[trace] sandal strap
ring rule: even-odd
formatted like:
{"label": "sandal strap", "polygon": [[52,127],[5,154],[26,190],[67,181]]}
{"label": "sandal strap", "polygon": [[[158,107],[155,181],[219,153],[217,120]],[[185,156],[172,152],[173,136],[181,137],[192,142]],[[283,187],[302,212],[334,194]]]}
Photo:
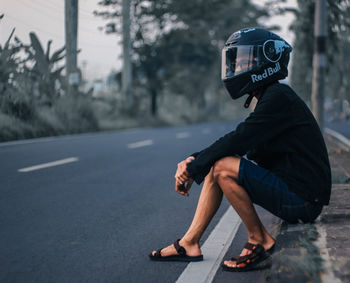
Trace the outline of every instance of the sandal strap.
{"label": "sandal strap", "polygon": [[173,244],[178,254],[182,256],[186,256],[186,251],[184,247],[180,246],[179,241],[181,240],[179,239],[175,241],[174,244]]}
{"label": "sandal strap", "polygon": [[[259,244],[256,245],[248,243],[251,245],[252,245],[250,250],[252,251],[252,253],[242,256],[238,257],[236,264],[247,263],[253,262],[258,258],[264,254],[265,252],[264,247]],[[246,244],[245,248],[248,249],[246,246],[249,246],[247,245]]]}
{"label": "sandal strap", "polygon": [[162,257],[161,252],[162,249],[158,249],[154,255],[154,257]]}
{"label": "sandal strap", "polygon": [[259,246],[262,246],[259,244],[253,244],[249,242],[247,242],[244,247],[245,249],[253,251],[254,250]]}

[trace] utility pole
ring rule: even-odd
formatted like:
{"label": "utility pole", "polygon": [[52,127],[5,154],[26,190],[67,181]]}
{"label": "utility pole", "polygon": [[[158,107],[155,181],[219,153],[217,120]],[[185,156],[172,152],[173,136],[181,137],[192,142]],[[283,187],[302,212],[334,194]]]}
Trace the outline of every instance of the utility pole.
{"label": "utility pole", "polygon": [[316,0],[315,18],[314,41],[313,69],[312,92],[311,100],[312,102],[312,111],[322,131],[324,127],[324,106],[323,108],[325,93],[325,80],[326,58],[326,48],[327,26],[327,0]]}
{"label": "utility pole", "polygon": [[132,75],[131,54],[131,50],[130,27],[131,23],[130,18],[130,10],[131,0],[122,0],[122,18],[123,40],[123,59],[122,82],[122,94],[125,99],[127,108],[131,109],[133,104],[133,100],[131,88],[132,82]]}
{"label": "utility pole", "polygon": [[78,88],[79,78],[77,66],[77,41],[78,19],[78,0],[65,0],[65,30],[66,52],[66,77],[67,89],[68,95],[73,95],[77,93]]}

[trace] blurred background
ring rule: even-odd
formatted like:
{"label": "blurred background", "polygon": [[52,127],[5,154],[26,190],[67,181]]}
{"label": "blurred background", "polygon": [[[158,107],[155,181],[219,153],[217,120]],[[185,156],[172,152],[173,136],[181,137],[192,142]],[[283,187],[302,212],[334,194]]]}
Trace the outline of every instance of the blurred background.
{"label": "blurred background", "polygon": [[[231,33],[244,27],[262,27],[274,31],[292,44],[293,48],[287,83],[291,85],[307,104],[311,106],[311,97],[313,70],[315,0],[309,0],[230,0],[79,0],[64,1],[44,0],[2,0],[0,7],[0,141],[84,132],[103,131],[137,127],[150,127],[170,125],[179,125],[209,121],[239,119],[247,115],[250,110],[243,110],[243,99],[233,102],[223,87],[220,79],[221,49]],[[324,108],[326,121],[344,121],[350,118],[350,2],[346,0],[327,0],[327,37]]]}

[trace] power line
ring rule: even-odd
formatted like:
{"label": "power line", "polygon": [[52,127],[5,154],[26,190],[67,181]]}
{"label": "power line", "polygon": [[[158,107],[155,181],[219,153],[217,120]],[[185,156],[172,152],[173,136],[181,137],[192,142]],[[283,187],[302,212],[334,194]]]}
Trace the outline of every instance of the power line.
{"label": "power line", "polygon": [[[85,16],[85,18],[83,17],[80,22],[82,21],[86,23],[89,23],[95,25],[99,22],[99,24],[103,24],[103,22],[99,19],[92,17],[92,12],[89,16]],[[90,33],[92,32],[97,33],[97,29],[85,28],[87,27],[83,26],[80,24],[78,28],[80,29],[78,30],[83,30]],[[52,6],[49,8],[52,10],[49,11],[52,11],[53,8],[55,12],[56,10],[57,12],[57,5],[56,7]],[[60,14],[64,13],[63,12],[64,6],[63,8],[62,6],[58,8],[59,9],[61,10]],[[79,10],[79,12],[80,14],[81,7]],[[79,14],[79,19],[81,15]],[[46,7],[48,7],[47,5]],[[61,23],[61,20],[60,21]]]}
{"label": "power line", "polygon": [[[90,34],[92,33],[99,34],[100,34],[100,31],[99,33],[96,26],[96,29],[88,28],[84,26],[80,25],[79,26],[79,31],[84,31]],[[50,10],[46,10],[43,14],[44,14],[51,19],[54,19],[55,21],[63,24],[64,20],[64,16],[61,17],[63,18],[58,19],[57,17],[53,17],[47,12]],[[42,15],[42,12],[38,12],[39,9],[35,8],[37,7],[30,6],[26,4],[25,5],[25,6],[32,10],[33,10],[41,15]],[[41,11],[43,11],[42,9]],[[52,11],[51,9],[50,11]]]}
{"label": "power line", "polygon": [[64,35],[60,34],[52,33],[50,30],[50,32],[46,30],[44,30],[40,28],[35,27],[31,24],[26,23],[19,19],[10,15],[7,12],[4,17],[5,20],[6,18],[7,17],[13,20],[26,26],[26,27],[30,26],[34,29],[45,33],[50,35],[51,36],[56,36],[64,39]]}
{"label": "power line", "polygon": [[[79,9],[79,13],[82,13],[84,17],[85,16],[90,17],[94,14],[92,13],[94,12],[86,10],[81,8],[81,5],[78,6],[80,6]],[[43,3],[47,4],[51,4],[52,5],[51,8],[56,8],[59,6],[55,6],[55,4],[60,3],[62,2],[52,2],[48,0],[47,0]],[[60,6],[59,8],[64,9],[64,6]]]}
{"label": "power line", "polygon": [[[32,2],[28,5],[29,3],[24,0],[19,0],[21,1],[23,5],[39,14],[41,15],[39,16],[45,15],[45,16],[60,22],[64,19],[64,7],[42,5],[42,2]],[[78,16],[82,16],[82,20],[84,20],[84,22],[96,23],[97,19],[93,19],[92,14],[90,16],[80,15]],[[55,16],[51,13],[53,12],[57,13],[55,15]],[[61,17],[57,17],[58,13]]]}
{"label": "power line", "polygon": [[19,0],[23,3],[21,4],[25,6],[28,8],[38,14],[42,17],[43,16],[47,17],[51,19],[55,19],[57,21],[62,21],[63,18],[64,20],[64,16],[62,13],[62,18],[58,18],[57,16],[53,16],[50,10],[44,8],[44,9],[40,6],[35,6],[29,5],[29,3],[22,0]]}
{"label": "power line", "polygon": [[[7,17],[19,23],[20,23],[26,27],[31,26],[34,30],[35,31],[39,31],[44,33],[52,37],[55,36],[55,37],[59,37],[64,40],[65,38],[66,37],[62,34],[54,33],[50,31],[45,30],[40,28],[35,27],[31,24],[26,23],[19,19],[10,15],[7,13],[6,15],[5,13],[4,20]],[[97,48],[114,49],[117,48],[117,44],[116,46],[109,46],[105,45],[93,44],[84,40],[79,40],[78,42],[84,46],[82,46],[80,47],[86,46],[90,47]]]}

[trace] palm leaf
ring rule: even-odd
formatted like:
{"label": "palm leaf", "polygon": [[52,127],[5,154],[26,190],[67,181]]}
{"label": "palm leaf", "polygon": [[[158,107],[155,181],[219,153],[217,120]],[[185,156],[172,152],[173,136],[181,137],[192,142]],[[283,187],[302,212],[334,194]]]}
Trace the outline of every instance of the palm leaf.
{"label": "palm leaf", "polygon": [[62,59],[65,55],[60,56],[63,51],[65,50],[65,46],[63,46],[63,47],[59,49],[55,52],[54,53],[51,58],[50,60],[50,64],[53,64],[57,62]]}
{"label": "palm leaf", "polygon": [[14,33],[15,29],[16,28],[13,28],[11,33],[9,37],[4,46],[4,49],[8,49],[10,41]]}
{"label": "palm leaf", "polygon": [[31,32],[30,35],[31,42],[32,46],[35,51],[34,57],[37,64],[37,67],[41,73],[45,75],[45,74],[49,72],[49,65],[45,55],[41,44],[34,32]]}
{"label": "palm leaf", "polygon": [[46,57],[49,62],[50,54],[50,50],[52,42],[52,40],[50,40],[47,42]]}

